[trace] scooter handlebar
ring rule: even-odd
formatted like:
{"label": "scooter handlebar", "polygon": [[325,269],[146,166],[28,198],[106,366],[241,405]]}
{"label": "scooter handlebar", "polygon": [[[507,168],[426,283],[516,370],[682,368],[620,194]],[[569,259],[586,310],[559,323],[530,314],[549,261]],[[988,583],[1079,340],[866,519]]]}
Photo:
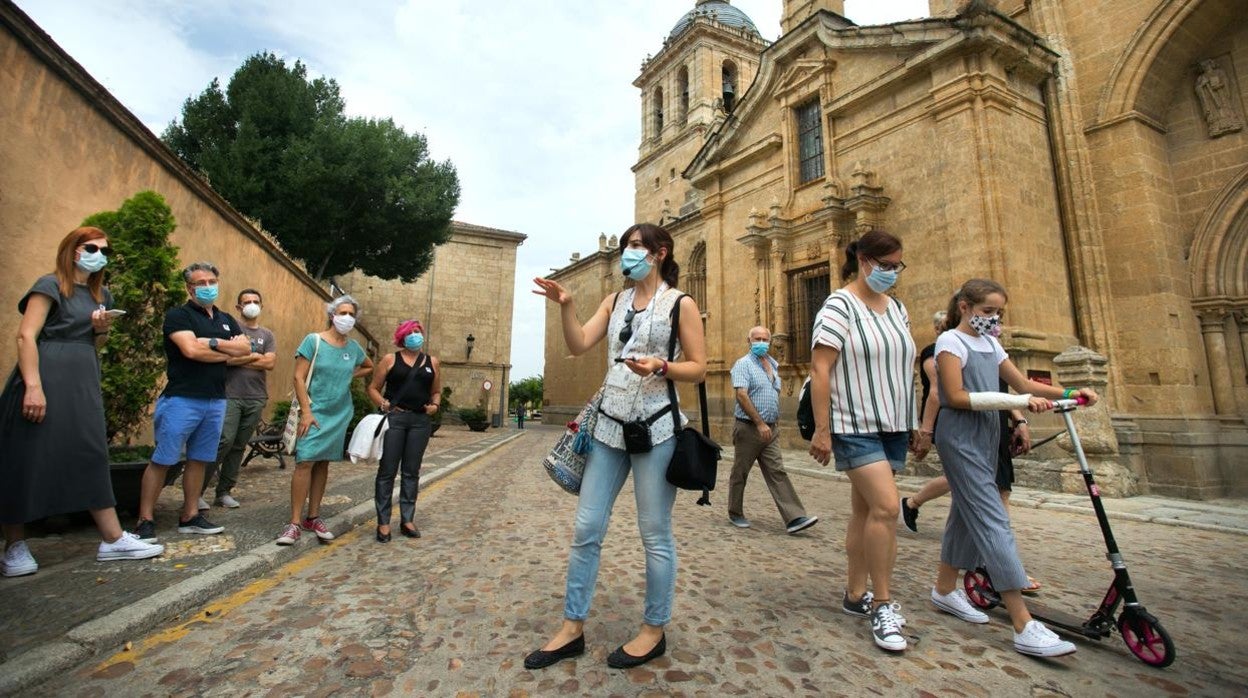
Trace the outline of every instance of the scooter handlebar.
{"label": "scooter handlebar", "polygon": [[1088,399],[1081,395],[1079,395],[1072,398],[1055,400],[1052,401],[1054,409],[1067,409],[1079,406],[1083,406],[1088,404]]}

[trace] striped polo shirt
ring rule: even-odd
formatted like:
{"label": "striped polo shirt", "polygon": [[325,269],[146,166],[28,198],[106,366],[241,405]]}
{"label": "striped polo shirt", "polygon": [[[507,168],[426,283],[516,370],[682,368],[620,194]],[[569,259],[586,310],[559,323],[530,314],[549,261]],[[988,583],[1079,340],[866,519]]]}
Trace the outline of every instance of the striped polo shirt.
{"label": "striped polo shirt", "polygon": [[837,434],[851,433],[856,434],[909,431],[917,427],[913,368],[916,355],[916,346],[911,336],[908,314],[903,304],[892,297],[884,314],[877,314],[846,289],[839,289],[830,295],[815,319],[812,332],[812,348],[822,344],[837,350],[840,355],[831,373],[832,431]]}

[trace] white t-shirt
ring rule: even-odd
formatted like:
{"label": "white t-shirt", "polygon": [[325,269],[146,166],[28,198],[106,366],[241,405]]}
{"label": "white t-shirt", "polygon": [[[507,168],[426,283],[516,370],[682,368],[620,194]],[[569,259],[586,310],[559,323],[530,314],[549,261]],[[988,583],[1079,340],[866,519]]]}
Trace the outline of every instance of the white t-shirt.
{"label": "white t-shirt", "polygon": [[982,353],[994,353],[997,365],[1007,359],[1008,355],[996,338],[986,335],[972,336],[954,328],[944,332],[938,337],[935,346],[935,355],[938,361],[941,353],[947,352],[959,358],[961,366],[965,367],[968,360],[967,344],[975,351]]}

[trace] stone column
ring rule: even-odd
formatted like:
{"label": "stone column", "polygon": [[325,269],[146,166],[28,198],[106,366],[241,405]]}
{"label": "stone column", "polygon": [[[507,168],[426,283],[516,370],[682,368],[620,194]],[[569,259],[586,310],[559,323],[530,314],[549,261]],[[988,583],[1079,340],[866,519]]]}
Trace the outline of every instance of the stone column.
{"label": "stone column", "polygon": [[1213,396],[1215,411],[1218,415],[1230,415],[1236,413],[1236,406],[1228,352],[1225,320],[1228,314],[1225,308],[1210,308],[1200,310],[1199,314],[1206,353],[1208,377]]}
{"label": "stone column", "polygon": [[[1080,407],[1074,414],[1075,427],[1089,465],[1103,494],[1114,497],[1132,496],[1139,493],[1138,475],[1124,464],[1106,401],[1102,401],[1091,407]],[[1107,357],[1081,346],[1072,346],[1053,359],[1059,383],[1065,387],[1090,388],[1102,396],[1107,394],[1109,367]],[[1063,468],[1061,477],[1062,491],[1070,493],[1082,493],[1086,489],[1076,460]],[[1059,445],[1070,454],[1074,452],[1069,436],[1064,435],[1058,438]]]}
{"label": "stone column", "polygon": [[1248,309],[1238,308],[1231,311],[1232,323],[1232,328],[1228,337],[1233,384],[1231,389],[1239,398],[1239,410],[1242,415],[1248,417],[1248,391],[1243,390],[1248,384]]}

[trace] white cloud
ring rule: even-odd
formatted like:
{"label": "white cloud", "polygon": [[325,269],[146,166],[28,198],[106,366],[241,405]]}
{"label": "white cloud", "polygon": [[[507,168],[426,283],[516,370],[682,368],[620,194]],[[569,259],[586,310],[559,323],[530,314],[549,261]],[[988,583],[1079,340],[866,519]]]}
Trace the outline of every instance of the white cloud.
{"label": "white cloud", "polygon": [[[24,0],[21,7],[96,78],[157,133],[178,116],[182,102],[219,76],[224,84],[246,56],[265,49],[305,63],[312,74],[336,78],[351,114],[391,118],[409,130],[425,133],[435,158],[452,160],[460,173],[463,195],[457,219],[522,232],[530,237],[519,251],[512,353],[515,379],[543,372],[543,300],[529,293],[532,278],[567,263],[570,252],[595,250],[599,232],[616,235],[633,222],[633,175],[640,130],[639,92],[632,85],[644,57],[661,49],[663,38],[694,0],[624,0],[577,2],[566,0],[382,0],[365,3],[226,0],[210,3],[186,3],[175,0]],[[926,0],[847,0],[847,15],[861,24],[886,22],[925,15]],[[735,0],[769,40],[778,36],[782,0]]]}

